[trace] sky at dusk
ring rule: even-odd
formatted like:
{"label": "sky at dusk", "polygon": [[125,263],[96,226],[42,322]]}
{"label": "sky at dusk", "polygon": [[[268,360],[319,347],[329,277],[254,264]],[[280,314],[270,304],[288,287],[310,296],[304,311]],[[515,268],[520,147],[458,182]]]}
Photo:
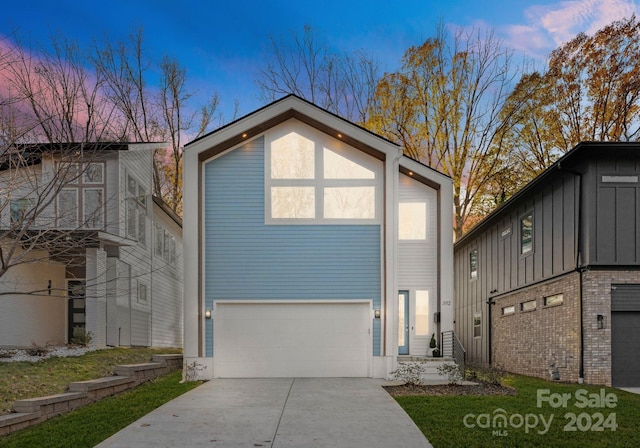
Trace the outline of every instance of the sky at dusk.
{"label": "sky at dusk", "polygon": [[287,36],[291,31],[301,33],[305,25],[312,25],[327,42],[333,52],[348,52],[363,49],[379,60],[384,71],[395,71],[404,52],[410,45],[418,45],[434,34],[436,23],[441,22],[451,28],[491,28],[505,44],[520,53],[543,62],[548,52],[582,31],[590,33],[613,21],[640,12],[639,3],[633,0],[575,0],[571,1],[525,0],[370,0],[366,1],[336,0],[259,1],[239,0],[222,1],[218,0],[110,0],[101,2],[34,0],[28,1],[4,0],[0,17],[0,38],[18,34],[22,44],[35,46],[45,43],[49,36],[56,34],[79,42],[83,46],[107,36],[113,41],[124,40],[133,30],[143,27],[146,49],[153,58],[158,60],[165,54],[176,58],[186,66],[190,85],[206,96],[212,91],[217,91],[222,99],[221,109],[227,118],[232,114],[234,100],[239,100],[240,114],[246,114],[263,105],[255,80],[270,37]]}

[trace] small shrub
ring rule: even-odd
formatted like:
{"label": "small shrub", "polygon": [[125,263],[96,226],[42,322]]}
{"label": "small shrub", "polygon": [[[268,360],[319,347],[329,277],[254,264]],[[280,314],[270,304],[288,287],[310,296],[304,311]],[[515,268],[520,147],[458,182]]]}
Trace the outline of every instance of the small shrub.
{"label": "small shrub", "polygon": [[457,385],[463,380],[463,376],[460,370],[460,367],[456,364],[450,364],[449,363],[438,366],[437,370],[440,376],[447,376],[449,384],[453,385]]}
{"label": "small shrub", "polygon": [[403,363],[398,366],[398,368],[390,373],[393,379],[403,382],[408,385],[420,385],[422,382],[421,378],[421,374],[424,373],[425,369],[424,365],[421,363]]}
{"label": "small shrub", "polygon": [[429,346],[431,349],[435,349],[437,347],[437,343],[435,337],[435,333],[433,333],[430,340]]}
{"label": "small shrub", "polygon": [[495,366],[488,367],[480,366],[475,366],[467,369],[467,378],[471,381],[475,381],[477,380],[494,385],[502,386],[504,381],[508,374],[505,370]]}
{"label": "small shrub", "polygon": [[73,330],[73,336],[70,342],[75,345],[85,347],[91,344],[94,338],[94,336],[92,332],[80,327],[75,327]]}
{"label": "small shrub", "polygon": [[33,341],[31,345],[29,348],[25,349],[25,352],[30,356],[35,356],[39,357],[44,356],[48,353],[49,353],[50,349],[47,345],[42,346],[34,342]]}

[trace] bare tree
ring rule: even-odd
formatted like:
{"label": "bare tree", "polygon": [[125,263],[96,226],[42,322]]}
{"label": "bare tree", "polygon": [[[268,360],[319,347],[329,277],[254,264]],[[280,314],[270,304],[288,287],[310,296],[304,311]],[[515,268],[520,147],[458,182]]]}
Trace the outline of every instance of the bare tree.
{"label": "bare tree", "polygon": [[[122,141],[148,142],[153,141],[163,141],[168,143],[167,151],[158,150],[155,158],[154,171],[154,194],[164,199],[175,212],[181,213],[182,183],[181,167],[182,161],[182,141],[187,136],[191,138],[197,137],[207,132],[213,123],[222,124],[222,116],[218,114],[219,96],[215,91],[204,104],[197,107],[190,106],[195,92],[188,89],[186,70],[176,59],[166,57],[156,66],[147,57],[144,50],[144,40],[142,30],[138,30],[129,37],[128,41],[115,44],[108,41],[101,45],[96,43],[92,59],[100,76],[104,81],[104,89],[105,95],[118,111],[120,119],[118,139]],[[150,88],[149,78],[155,71],[160,77],[159,89]]]}
{"label": "bare tree", "polygon": [[512,62],[512,55],[490,31],[486,32],[460,30],[451,37],[441,25],[435,37],[428,39],[420,46],[409,48],[403,57],[401,70],[384,76],[379,84],[374,106],[366,127],[402,144],[407,155],[422,161],[452,177],[454,185],[455,232],[457,238],[462,235],[468,220],[484,202],[490,182],[502,167],[501,155],[509,150],[503,137],[505,129],[512,126],[520,107],[514,104],[508,113],[503,113],[503,105],[509,96],[513,83],[520,71]]}
{"label": "bare tree", "polygon": [[332,112],[357,123],[364,123],[374,98],[376,85],[380,77],[378,62],[362,50],[349,54],[332,53],[327,44],[311,26],[306,25],[301,35],[293,32],[286,38],[270,38],[270,47],[264,58],[264,64],[259,70],[260,76],[256,81],[260,89],[262,97],[265,101],[271,101],[288,94],[294,94]]}

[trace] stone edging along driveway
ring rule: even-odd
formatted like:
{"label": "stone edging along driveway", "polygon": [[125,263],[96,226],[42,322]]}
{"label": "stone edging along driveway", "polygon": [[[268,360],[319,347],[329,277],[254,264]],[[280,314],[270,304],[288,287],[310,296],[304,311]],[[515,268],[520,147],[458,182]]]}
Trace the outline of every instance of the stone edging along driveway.
{"label": "stone edging along driveway", "polygon": [[12,414],[0,415],[0,436],[6,435],[16,431],[42,422],[53,417],[70,411],[74,409],[135,387],[142,383],[182,368],[183,354],[159,354],[153,356],[151,362],[145,363],[116,366],[114,376],[85,381],[69,383],[69,392],[49,396],[18,400],[14,404]]}

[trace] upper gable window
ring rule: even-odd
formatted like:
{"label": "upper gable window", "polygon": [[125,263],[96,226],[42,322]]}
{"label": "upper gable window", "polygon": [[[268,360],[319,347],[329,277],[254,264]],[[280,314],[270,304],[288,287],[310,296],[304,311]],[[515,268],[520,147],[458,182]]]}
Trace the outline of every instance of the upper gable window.
{"label": "upper gable window", "polygon": [[337,139],[294,121],[276,127],[265,135],[265,219],[268,224],[340,224],[377,223],[381,218],[381,208],[382,162],[346,145]]}
{"label": "upper gable window", "polygon": [[315,157],[314,142],[294,132],[293,132],[273,141],[271,145],[271,179],[314,179],[315,175]]}

